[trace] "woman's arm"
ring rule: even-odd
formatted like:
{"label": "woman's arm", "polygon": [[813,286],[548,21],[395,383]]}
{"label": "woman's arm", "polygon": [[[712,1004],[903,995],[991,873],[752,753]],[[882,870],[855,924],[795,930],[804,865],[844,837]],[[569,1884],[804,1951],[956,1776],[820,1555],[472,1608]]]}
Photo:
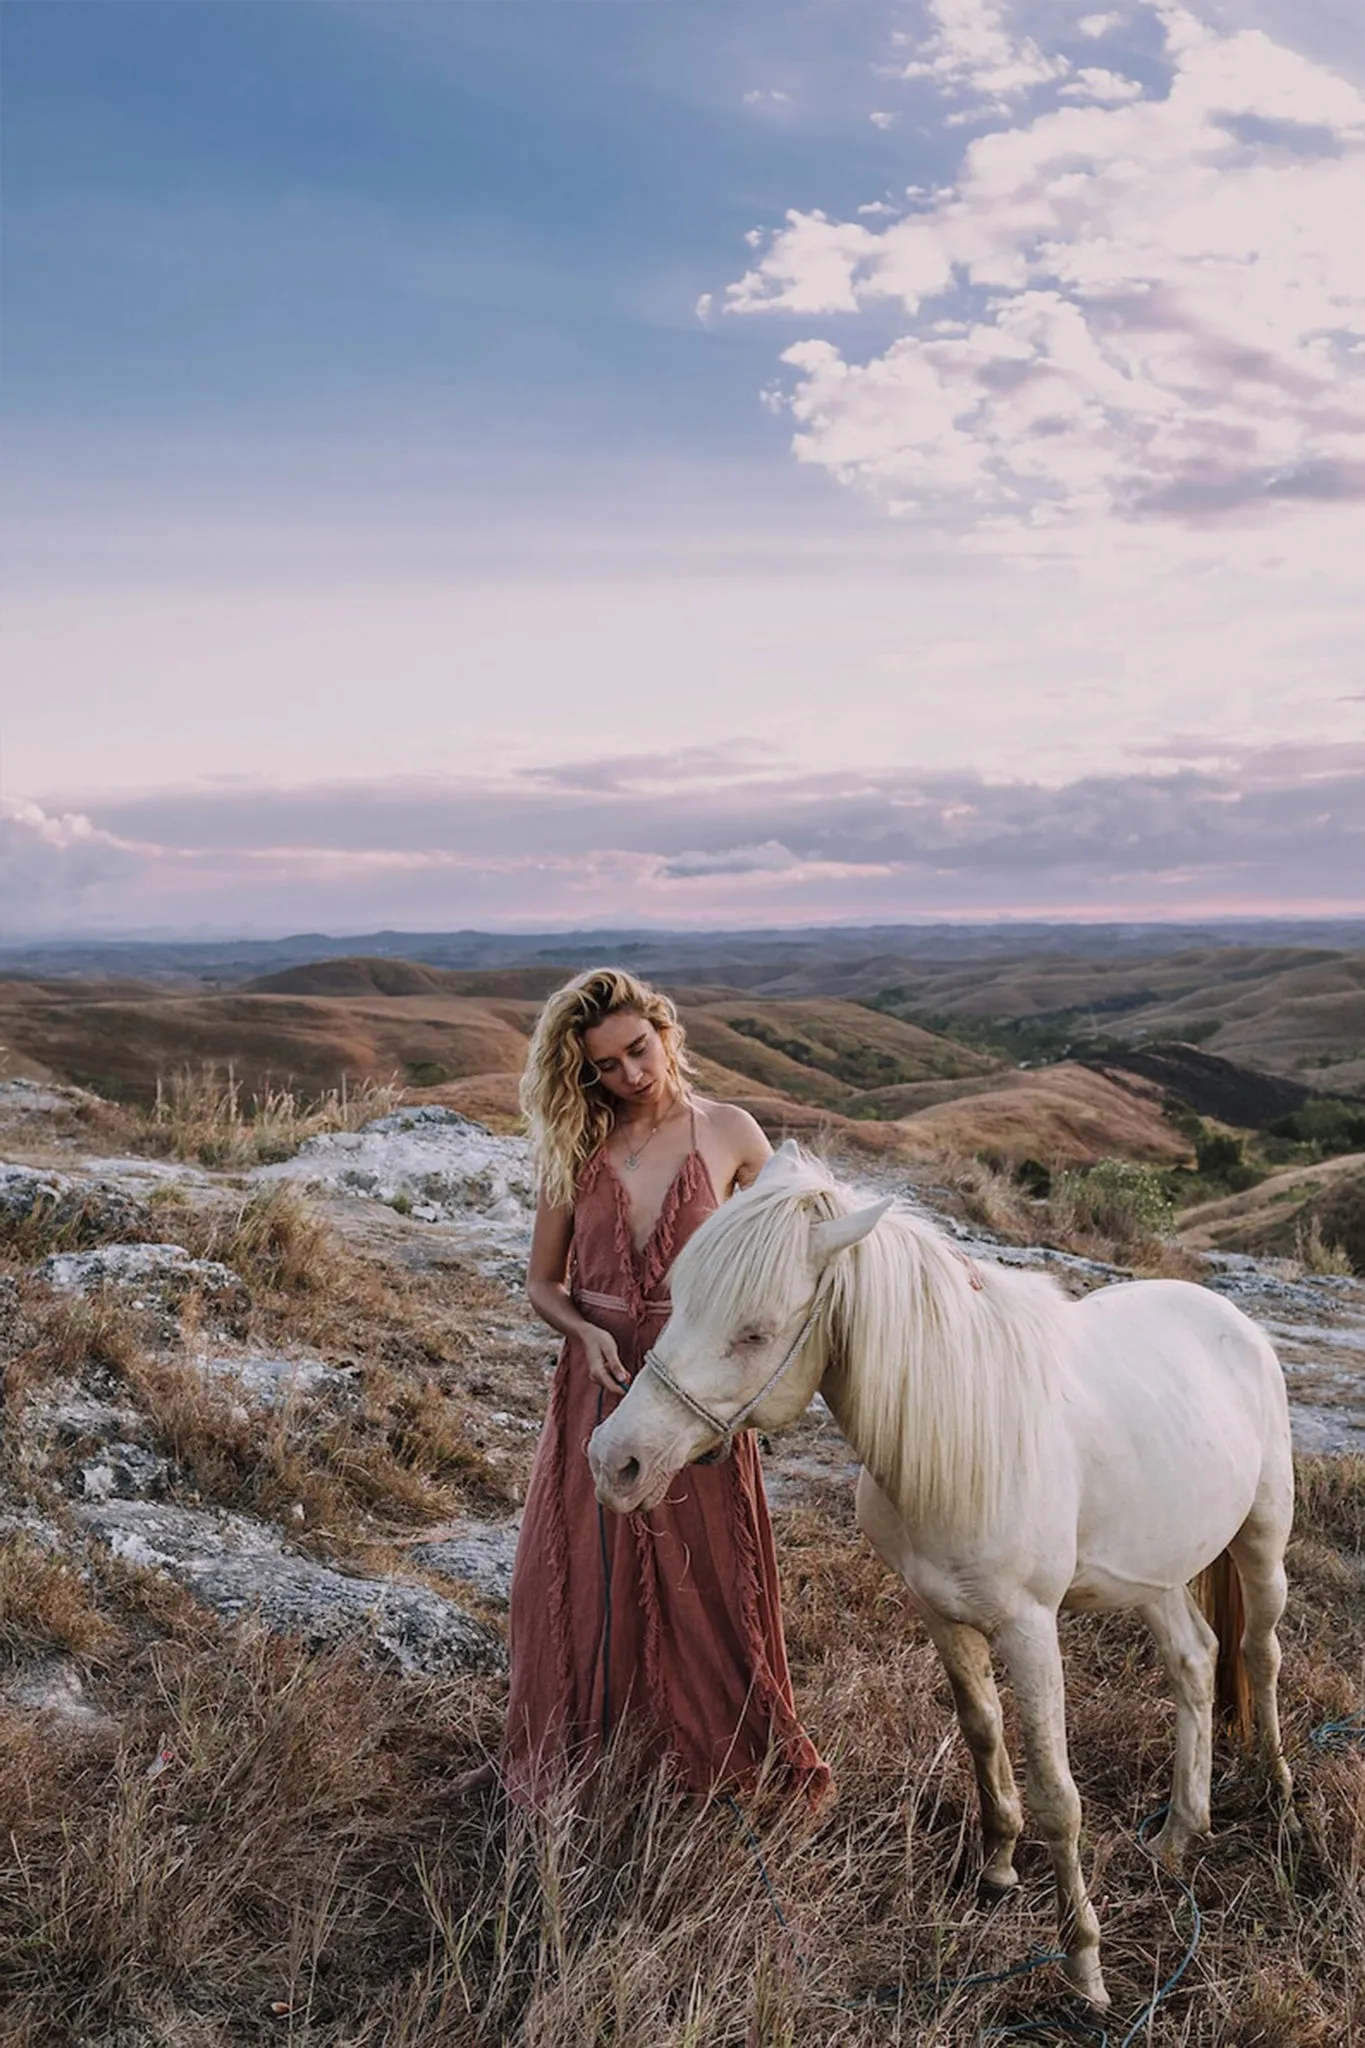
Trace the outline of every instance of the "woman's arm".
{"label": "woman's arm", "polygon": [[573,1221],[572,1209],[541,1202],[537,1209],[528,1264],[527,1294],[535,1311],[553,1330],[578,1341],[585,1353],[590,1378],[609,1392],[619,1392],[630,1384],[611,1333],[589,1322],[578,1310],[568,1290],[566,1280]]}
{"label": "woman's arm", "polygon": [[729,1116],[732,1121],[736,1160],[731,1188],[746,1188],[751,1185],[772,1153],[772,1148],[766,1136],[751,1114],[732,1104],[729,1108]]}

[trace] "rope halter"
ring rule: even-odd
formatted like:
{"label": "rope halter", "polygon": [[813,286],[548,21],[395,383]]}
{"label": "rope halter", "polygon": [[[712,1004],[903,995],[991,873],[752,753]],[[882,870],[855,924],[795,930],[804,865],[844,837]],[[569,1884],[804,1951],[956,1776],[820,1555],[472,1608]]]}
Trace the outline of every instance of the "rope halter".
{"label": "rope halter", "polygon": [[711,1451],[691,1462],[708,1464],[726,1460],[732,1452],[735,1436],[800,1354],[828,1298],[828,1270],[820,1279],[796,1336],[778,1365],[759,1389],[728,1421],[714,1414],[674,1377],[664,1365],[653,1348],[645,1352],[640,1372],[650,1371],[671,1394],[713,1433],[718,1441]]}

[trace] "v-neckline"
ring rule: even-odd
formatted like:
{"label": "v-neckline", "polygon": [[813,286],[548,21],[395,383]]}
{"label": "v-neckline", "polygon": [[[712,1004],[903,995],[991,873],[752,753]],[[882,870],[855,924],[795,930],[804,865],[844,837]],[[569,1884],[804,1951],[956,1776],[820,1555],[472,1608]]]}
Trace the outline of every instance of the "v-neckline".
{"label": "v-neckline", "polygon": [[620,1173],[604,1147],[603,1160],[613,1182],[627,1228],[626,1232],[637,1267],[646,1262],[669,1209],[675,1189],[693,1159],[697,1160],[714,1197],[714,1188],[706,1162],[698,1147],[694,1146],[684,1155],[664,1191],[655,1217],[643,1241],[637,1241],[628,1190]]}

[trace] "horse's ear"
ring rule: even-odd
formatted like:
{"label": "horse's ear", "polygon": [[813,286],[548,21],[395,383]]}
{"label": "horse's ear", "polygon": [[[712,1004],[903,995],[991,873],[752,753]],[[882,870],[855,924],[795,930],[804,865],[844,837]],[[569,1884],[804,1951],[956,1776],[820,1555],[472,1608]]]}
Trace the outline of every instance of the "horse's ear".
{"label": "horse's ear", "polygon": [[817,1222],[811,1226],[811,1252],[817,1266],[824,1267],[834,1256],[866,1238],[894,1203],[894,1196],[890,1196],[850,1215]]}
{"label": "horse's ear", "polygon": [[792,1168],[801,1165],[800,1149],[793,1138],[784,1139],[765,1162],[760,1172],[759,1178],[767,1177],[774,1180],[779,1179]]}

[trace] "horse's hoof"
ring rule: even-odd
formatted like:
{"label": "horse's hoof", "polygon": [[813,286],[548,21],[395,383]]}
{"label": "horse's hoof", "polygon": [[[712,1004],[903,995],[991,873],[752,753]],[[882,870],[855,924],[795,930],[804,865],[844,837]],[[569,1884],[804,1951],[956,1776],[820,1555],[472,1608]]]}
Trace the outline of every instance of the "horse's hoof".
{"label": "horse's hoof", "polygon": [[1098,2011],[1108,2011],[1112,2004],[1098,1964],[1093,1959],[1081,1958],[1067,1958],[1063,1965],[1063,1974],[1072,1992],[1089,2006]]}
{"label": "horse's hoof", "polygon": [[1181,1879],[1184,1874],[1193,1837],[1185,1830],[1175,1833],[1167,1826],[1144,1844],[1148,1852],[1161,1868],[1171,1877]]}
{"label": "horse's hoof", "polygon": [[998,1907],[1010,1899],[1020,1883],[1018,1873],[1011,1868],[1004,1871],[983,1871],[978,1880],[977,1889],[979,1904],[988,1909]]}

